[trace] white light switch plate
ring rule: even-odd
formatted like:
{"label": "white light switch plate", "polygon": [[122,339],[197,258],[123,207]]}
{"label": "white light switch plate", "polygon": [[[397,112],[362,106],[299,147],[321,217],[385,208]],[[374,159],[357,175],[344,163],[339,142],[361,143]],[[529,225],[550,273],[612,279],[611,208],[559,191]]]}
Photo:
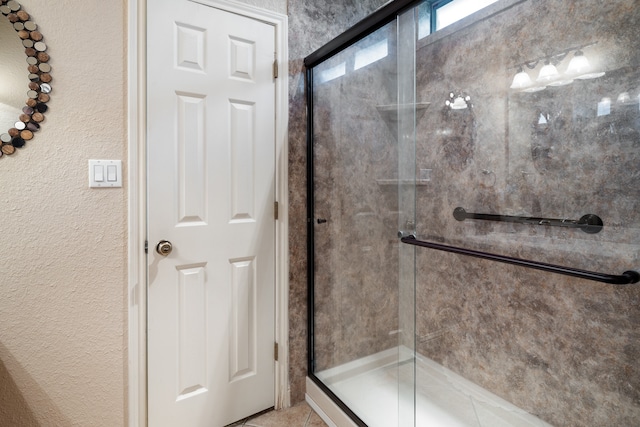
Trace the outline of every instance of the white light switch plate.
{"label": "white light switch plate", "polygon": [[111,188],[122,187],[122,160],[89,160],[89,187],[97,188],[102,187]]}

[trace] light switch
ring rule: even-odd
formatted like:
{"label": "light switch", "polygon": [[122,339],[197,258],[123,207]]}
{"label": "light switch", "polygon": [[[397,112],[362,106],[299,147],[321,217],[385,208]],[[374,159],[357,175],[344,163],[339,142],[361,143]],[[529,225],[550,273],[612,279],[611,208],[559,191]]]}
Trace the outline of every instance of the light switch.
{"label": "light switch", "polygon": [[117,187],[122,187],[122,160],[89,160],[89,187],[108,187],[112,188]]}
{"label": "light switch", "polygon": [[115,165],[107,165],[107,181],[110,182],[116,182],[118,174],[117,173],[117,169]]}
{"label": "light switch", "polygon": [[102,165],[94,165],[94,178],[95,182],[103,182],[104,180],[104,166]]}

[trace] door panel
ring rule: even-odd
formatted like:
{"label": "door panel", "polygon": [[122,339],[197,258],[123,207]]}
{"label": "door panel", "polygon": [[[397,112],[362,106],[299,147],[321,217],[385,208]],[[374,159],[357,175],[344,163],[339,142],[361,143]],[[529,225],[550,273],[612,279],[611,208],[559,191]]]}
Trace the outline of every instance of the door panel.
{"label": "door panel", "polygon": [[[275,325],[275,223],[273,210],[275,197],[275,86],[272,74],[275,48],[275,31],[271,25],[186,0],[174,1],[149,0],[148,9],[148,193],[149,231],[148,348],[149,426],[222,426],[272,406],[274,402],[274,370],[273,349]],[[155,251],[155,243],[165,239],[171,241],[174,249],[166,258]]]}

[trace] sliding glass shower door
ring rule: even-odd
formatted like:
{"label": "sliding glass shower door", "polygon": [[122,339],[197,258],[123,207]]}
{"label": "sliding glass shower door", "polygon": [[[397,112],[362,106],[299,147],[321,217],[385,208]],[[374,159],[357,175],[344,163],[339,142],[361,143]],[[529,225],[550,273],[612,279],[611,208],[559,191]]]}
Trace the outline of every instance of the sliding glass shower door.
{"label": "sliding glass shower door", "polygon": [[[640,262],[640,43],[638,34],[640,9],[635,1],[502,0],[416,42],[416,100],[432,102],[429,110],[416,125],[416,171],[429,171],[429,181],[416,187],[416,237],[430,246],[416,248],[416,303],[417,395],[433,386],[433,376],[421,377],[423,371],[442,371],[457,392],[447,401],[472,403],[470,412],[449,405],[460,423],[443,425],[509,425],[608,426],[637,425],[640,421],[640,367],[639,363],[640,287],[636,284]],[[417,401],[418,422],[422,405]]]}
{"label": "sliding glass shower door", "polygon": [[444,26],[437,16],[463,0],[410,2],[395,1],[308,58],[309,142],[310,377],[350,415],[357,425],[373,427],[456,426],[628,426],[640,424],[640,268],[640,38],[637,34],[640,12],[634,0],[510,0],[486,1],[487,6]]}
{"label": "sliding glass shower door", "polygon": [[[415,202],[412,171],[403,169],[404,177],[398,176],[399,162],[414,165],[414,93],[398,94],[399,80],[407,78],[413,88],[413,65],[400,69],[399,62],[413,61],[415,54],[415,37],[407,37],[412,46],[398,48],[399,25],[393,21],[317,65],[308,74],[312,92],[313,119],[312,128],[313,139],[310,145],[311,170],[310,231],[313,238],[311,302],[313,309],[311,362],[311,377],[342,404],[361,425],[408,426],[413,422],[413,406],[398,407],[399,393],[406,395],[411,403],[414,395],[413,378],[414,296],[413,268],[400,268],[401,250],[411,251],[400,246],[397,236],[399,217],[408,227],[415,223],[413,206]],[[399,276],[407,286],[406,290],[399,286]],[[400,145],[406,145],[410,151],[403,154]],[[400,96],[406,108],[398,108]],[[397,184],[405,178],[404,186]]]}

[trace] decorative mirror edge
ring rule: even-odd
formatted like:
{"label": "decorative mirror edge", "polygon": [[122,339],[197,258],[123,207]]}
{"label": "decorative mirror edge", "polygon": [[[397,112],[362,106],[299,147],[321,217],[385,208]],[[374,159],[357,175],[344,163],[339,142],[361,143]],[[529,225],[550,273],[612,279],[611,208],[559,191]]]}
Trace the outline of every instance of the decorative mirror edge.
{"label": "decorative mirror edge", "polygon": [[51,67],[49,63],[50,58],[46,51],[46,46],[44,39],[37,26],[28,13],[24,10],[19,2],[15,0],[0,0],[0,11],[10,22],[17,34],[25,50],[29,82],[28,87],[26,104],[22,109],[23,114],[20,115],[14,126],[5,133],[0,133],[0,156],[14,154],[17,148],[22,148],[34,135],[40,128],[40,124],[44,121],[44,114],[48,108],[47,103],[50,99],[51,85]]}

